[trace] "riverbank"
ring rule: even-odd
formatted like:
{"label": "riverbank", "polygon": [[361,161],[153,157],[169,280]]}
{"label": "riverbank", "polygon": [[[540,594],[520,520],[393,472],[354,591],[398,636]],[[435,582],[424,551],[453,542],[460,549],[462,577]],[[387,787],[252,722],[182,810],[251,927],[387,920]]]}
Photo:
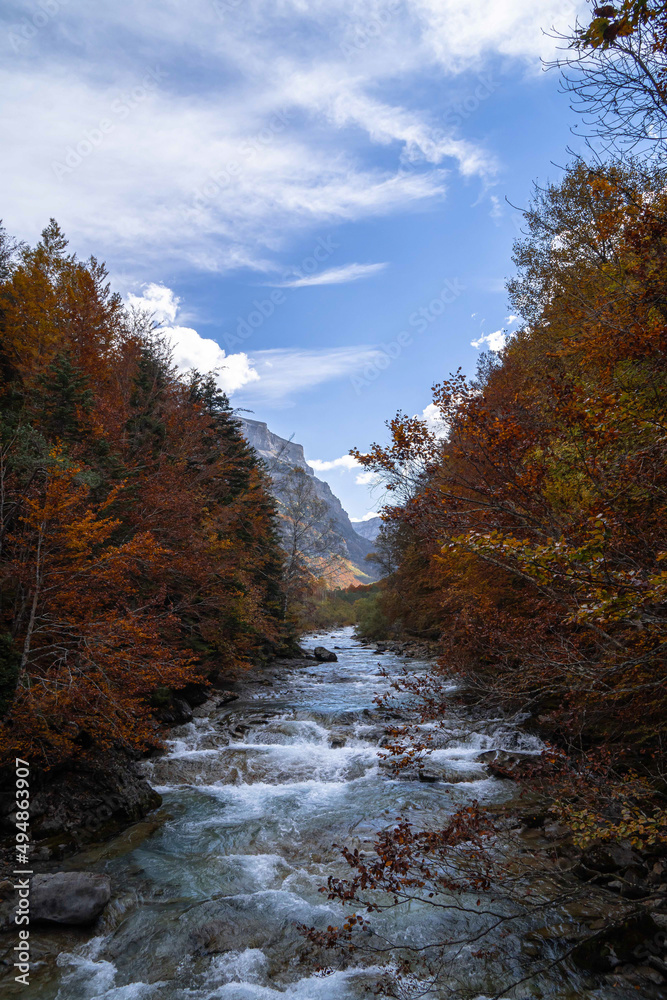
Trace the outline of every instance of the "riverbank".
{"label": "riverbank", "polygon": [[[512,782],[531,803],[529,810],[514,800],[504,812],[504,819],[520,844],[519,851],[530,856],[530,867],[562,882],[562,890],[575,896],[577,883],[591,894],[585,904],[575,898],[565,908],[565,922],[527,935],[523,951],[535,957],[546,941],[569,945],[573,962],[581,969],[603,977],[610,987],[639,989],[645,997],[667,996],[667,852],[659,836],[651,843],[637,843],[643,831],[628,823],[627,837],[611,840],[604,830],[587,832],[588,846],[579,844],[577,834],[584,827],[570,826],[556,820],[553,795],[562,789],[557,778],[558,754],[546,753],[537,766],[526,753],[496,749],[480,755],[491,774],[504,781]],[[439,644],[407,637],[372,643],[375,656],[390,652],[404,659],[427,655],[436,660],[440,651]],[[549,743],[555,733],[540,717],[525,713],[519,728]],[[477,702],[473,694],[462,689],[458,694],[474,713]],[[436,697],[434,688],[419,691],[418,699]],[[433,772],[427,762],[421,776],[430,779]],[[649,827],[643,830],[645,842],[649,840]],[[571,791],[578,791],[573,780]]]}

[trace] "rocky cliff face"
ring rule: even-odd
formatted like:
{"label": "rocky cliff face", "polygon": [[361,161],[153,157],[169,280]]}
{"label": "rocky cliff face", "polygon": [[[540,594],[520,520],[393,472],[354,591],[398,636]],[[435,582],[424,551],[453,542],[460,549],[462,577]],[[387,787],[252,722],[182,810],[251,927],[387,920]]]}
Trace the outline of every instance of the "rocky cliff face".
{"label": "rocky cliff face", "polygon": [[243,432],[247,441],[270,467],[276,461],[303,468],[315,479],[313,470],[306,463],[303,446],[283,438],[270,431],[266,423],[243,417],[239,417]]}
{"label": "rocky cliff face", "polygon": [[[242,431],[247,441],[258,453],[274,476],[274,482],[279,478],[276,474],[286,466],[297,466],[303,468],[311,478],[316,496],[327,504],[328,516],[333,522],[337,533],[342,541],[344,554],[353,565],[354,576],[361,582],[369,582],[379,577],[375,564],[365,562],[366,555],[375,549],[371,541],[356,531],[340,501],[333,493],[328,483],[317,478],[305,459],[303,446],[283,438],[270,431],[266,423],[246,418],[240,416]],[[275,494],[280,499],[278,483]]]}
{"label": "rocky cliff face", "polygon": [[354,530],[360,535],[369,541],[374,542],[378,535],[383,520],[378,516],[362,522],[353,522]]}

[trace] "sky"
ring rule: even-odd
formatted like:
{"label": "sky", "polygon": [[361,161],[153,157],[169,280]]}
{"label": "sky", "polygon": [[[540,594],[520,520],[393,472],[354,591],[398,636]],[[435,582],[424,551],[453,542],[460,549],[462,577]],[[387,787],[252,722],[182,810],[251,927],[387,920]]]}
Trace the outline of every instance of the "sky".
{"label": "sky", "polygon": [[518,324],[508,304],[504,283],[512,273],[512,249],[534,181],[557,180],[575,143],[569,129],[576,123],[555,71],[543,72],[542,61],[556,54],[550,27],[564,28],[587,8],[571,0],[528,4],[521,0],[232,0],[117,0],[113,5],[73,0],[0,4],[0,100],[2,127],[0,216],[10,234],[34,243],[51,216],[57,219],[78,255],[106,260],[113,286],[130,305],[149,309],[171,338],[176,362],[183,368],[215,369],[234,407],[305,447],[306,457],[356,520],[371,516],[383,503],[382,492],[347,453],[389,439],[384,423],[399,410],[433,419],[430,386],[460,368],[473,375],[481,350],[499,349]]}

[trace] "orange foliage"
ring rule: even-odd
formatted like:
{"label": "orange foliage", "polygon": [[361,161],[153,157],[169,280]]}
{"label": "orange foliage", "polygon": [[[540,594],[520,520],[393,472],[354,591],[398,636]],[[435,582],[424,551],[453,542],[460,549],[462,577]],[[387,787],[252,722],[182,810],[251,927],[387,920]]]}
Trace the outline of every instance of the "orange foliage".
{"label": "orange foliage", "polygon": [[64,237],[52,222],[36,249],[21,248],[0,282],[0,368],[3,374],[0,467],[0,590],[2,598],[0,633],[0,699],[6,711],[0,730],[0,760],[19,755],[47,766],[92,745],[101,749],[119,743],[141,748],[157,740],[150,714],[150,697],[157,687],[178,688],[211,672],[245,665],[282,638],[279,555],[274,512],[265,475],[242,438],[228,403],[211,376],[177,374],[148,317],[128,314],[105,283],[105,270],[94,260],[84,264],[67,254]]}
{"label": "orange foliage", "polygon": [[[667,474],[667,395],[665,377],[667,350],[667,199],[660,175],[615,165],[595,172],[578,164],[560,184],[539,193],[527,215],[528,237],[515,248],[520,274],[511,286],[514,307],[523,309],[527,324],[497,358],[486,358],[476,382],[457,375],[434,387],[434,400],[449,430],[446,440],[435,440],[422,422],[399,415],[391,425],[392,443],[358,458],[383,476],[402,503],[387,510],[404,539],[402,564],[383,597],[384,611],[417,633],[441,634],[446,665],[465,671],[470,683],[488,696],[531,710],[562,739],[580,744],[595,738],[655,746],[665,731],[667,695]],[[419,606],[419,615],[405,613],[411,605]]]}

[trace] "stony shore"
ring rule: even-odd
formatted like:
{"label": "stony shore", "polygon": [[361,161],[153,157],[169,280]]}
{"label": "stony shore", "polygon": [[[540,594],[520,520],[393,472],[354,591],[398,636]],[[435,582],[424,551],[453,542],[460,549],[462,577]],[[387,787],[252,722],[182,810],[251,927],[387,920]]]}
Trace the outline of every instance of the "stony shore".
{"label": "stony shore", "polygon": [[[529,762],[524,754],[495,750],[479,755],[487,770],[502,780],[516,782],[519,788],[525,784],[531,807],[528,811],[515,806],[504,812],[502,820],[528,869],[555,882],[559,890],[573,899],[563,907],[569,919],[556,925],[543,927],[527,935],[523,947],[527,956],[538,957],[546,946],[566,944],[572,960],[580,969],[603,978],[610,986],[632,988],[644,999],[667,997],[667,851],[664,843],[652,849],[639,850],[628,841],[595,843],[585,850],[576,847],[569,829],[555,822],[549,811],[549,801],[528,790]],[[372,642],[376,655],[389,652],[408,659],[428,659],[437,657],[437,645],[427,641],[406,639]],[[428,764],[413,777],[436,782],[440,778]]]}

